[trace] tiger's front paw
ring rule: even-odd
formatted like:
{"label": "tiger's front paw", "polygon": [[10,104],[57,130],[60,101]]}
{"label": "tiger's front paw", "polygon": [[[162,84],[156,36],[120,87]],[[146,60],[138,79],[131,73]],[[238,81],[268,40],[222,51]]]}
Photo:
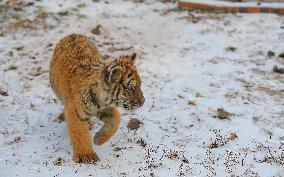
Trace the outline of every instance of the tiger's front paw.
{"label": "tiger's front paw", "polygon": [[99,132],[97,133],[96,134],[93,140],[94,142],[94,144],[98,145],[102,145],[103,144],[110,139],[110,136],[106,134]]}
{"label": "tiger's front paw", "polygon": [[97,153],[91,153],[93,154],[83,155],[75,155],[73,156],[73,160],[77,163],[91,164],[95,164],[96,162],[100,161],[99,157],[95,154]]}

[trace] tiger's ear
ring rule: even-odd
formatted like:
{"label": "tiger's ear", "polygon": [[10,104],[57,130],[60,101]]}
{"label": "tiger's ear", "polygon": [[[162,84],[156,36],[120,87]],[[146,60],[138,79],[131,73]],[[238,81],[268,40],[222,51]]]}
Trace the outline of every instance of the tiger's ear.
{"label": "tiger's ear", "polygon": [[132,53],[129,57],[129,58],[132,63],[135,63],[136,61],[136,57],[137,57],[136,53]]}
{"label": "tiger's ear", "polygon": [[115,82],[119,77],[121,75],[122,67],[116,63],[114,63],[110,65],[105,69],[104,73],[104,77],[105,81],[109,84]]}

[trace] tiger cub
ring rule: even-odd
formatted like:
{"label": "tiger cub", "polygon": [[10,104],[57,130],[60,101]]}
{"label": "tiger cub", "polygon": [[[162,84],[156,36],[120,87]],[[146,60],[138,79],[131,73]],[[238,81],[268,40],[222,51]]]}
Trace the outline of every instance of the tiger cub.
{"label": "tiger cub", "polygon": [[100,159],[92,149],[92,139],[89,130],[90,119],[94,116],[104,122],[103,126],[96,134],[93,140],[95,144],[100,145],[104,143],[114,135],[118,128],[121,119],[117,107],[125,108],[125,110],[132,111],[142,106],[145,100],[141,88],[141,81],[134,64],[136,53],[129,56],[122,56],[114,60],[104,60],[96,47],[87,37],[77,34],[71,34],[60,40],[55,49],[50,65],[49,77],[51,86],[56,96],[64,105],[63,117],[66,119],[67,127],[74,153],[73,158],[74,162],[89,163],[94,163]]}

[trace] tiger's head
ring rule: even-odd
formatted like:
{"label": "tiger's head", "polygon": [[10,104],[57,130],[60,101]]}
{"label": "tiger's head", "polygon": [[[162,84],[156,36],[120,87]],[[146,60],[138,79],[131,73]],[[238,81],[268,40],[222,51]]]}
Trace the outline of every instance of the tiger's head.
{"label": "tiger's head", "polygon": [[120,107],[128,111],[132,111],[138,108],[143,106],[145,100],[143,94],[141,90],[141,80],[136,69],[134,65],[135,57],[136,59],[136,54],[132,54],[131,56],[122,56],[114,60],[108,64],[104,71],[104,80],[108,88],[108,92],[109,102],[110,105]]}

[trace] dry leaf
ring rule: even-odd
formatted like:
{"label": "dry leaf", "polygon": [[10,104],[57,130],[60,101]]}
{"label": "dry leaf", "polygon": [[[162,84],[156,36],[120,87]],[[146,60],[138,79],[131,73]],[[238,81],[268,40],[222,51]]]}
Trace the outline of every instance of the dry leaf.
{"label": "dry leaf", "polygon": [[4,96],[8,96],[8,92],[4,90],[1,88],[0,89],[0,95]]}
{"label": "dry leaf", "polygon": [[179,98],[184,99],[185,97],[181,95],[177,95]]}
{"label": "dry leaf", "polygon": [[188,105],[191,106],[195,106],[196,104],[196,103],[192,101],[188,101]]}
{"label": "dry leaf", "polygon": [[213,117],[215,118],[224,119],[229,119],[230,115],[231,116],[235,114],[229,113],[229,112],[225,110],[221,107],[222,108],[218,108],[217,111],[217,115]]}
{"label": "dry leaf", "polygon": [[280,54],[279,53],[279,57],[284,58],[284,52]]}
{"label": "dry leaf", "polygon": [[61,164],[65,162],[65,160],[61,157],[57,157],[59,158],[56,158],[53,162],[54,165],[59,165],[57,166],[63,165]]}
{"label": "dry leaf", "polygon": [[259,86],[256,90],[260,92],[268,92],[270,89],[267,87],[263,86]]}
{"label": "dry leaf", "polygon": [[239,137],[235,134],[237,133],[231,133],[229,139],[234,140],[237,138]]}
{"label": "dry leaf", "polygon": [[226,48],[226,51],[235,52],[237,48],[232,46],[230,46]]}
{"label": "dry leaf", "polygon": [[135,118],[131,118],[128,123],[127,128],[131,130],[138,130],[136,129],[140,128],[141,124],[143,124],[141,121]]}
{"label": "dry leaf", "polygon": [[275,65],[273,68],[273,72],[279,73],[280,74],[284,74],[284,68],[281,68]]}
{"label": "dry leaf", "polygon": [[101,33],[101,30],[100,29],[102,26],[101,25],[97,25],[96,27],[91,30],[91,33],[98,35],[102,34]]}
{"label": "dry leaf", "polygon": [[29,75],[34,76],[38,76],[42,74],[42,70],[41,69],[43,68],[40,67],[36,67],[38,68],[33,68],[32,71],[29,72]]}
{"label": "dry leaf", "polygon": [[273,51],[269,50],[267,53],[267,56],[270,58],[276,55],[275,54]]}
{"label": "dry leaf", "polygon": [[17,69],[17,66],[13,65],[10,65],[8,68],[8,70],[13,70]]}
{"label": "dry leaf", "polygon": [[198,92],[197,92],[195,96],[198,97],[205,97],[203,95]]}
{"label": "dry leaf", "polygon": [[13,144],[18,143],[20,142],[22,138],[19,136],[17,137],[16,137],[11,141],[8,143],[9,145]]}

